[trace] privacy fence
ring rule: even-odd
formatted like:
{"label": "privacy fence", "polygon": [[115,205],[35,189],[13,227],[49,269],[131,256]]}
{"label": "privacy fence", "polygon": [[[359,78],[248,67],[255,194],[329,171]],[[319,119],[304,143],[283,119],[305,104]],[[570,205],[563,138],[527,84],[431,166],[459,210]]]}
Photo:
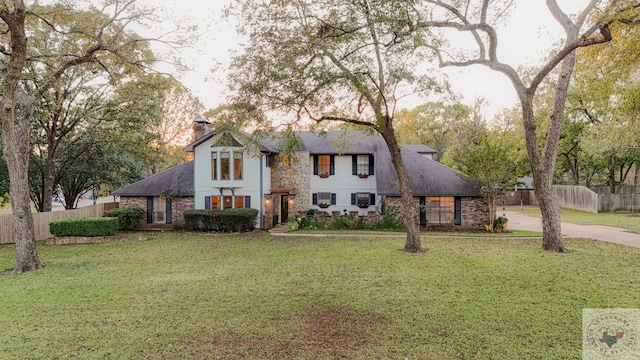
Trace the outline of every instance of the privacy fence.
{"label": "privacy fence", "polygon": [[[53,236],[49,231],[49,224],[53,221],[68,218],[97,217],[103,216],[104,212],[112,208],[117,207],[117,203],[102,203],[71,210],[37,213],[33,213],[35,240],[44,240]],[[13,215],[0,216],[0,244],[5,244],[14,243],[14,224]]]}
{"label": "privacy fence", "polygon": [[[628,186],[619,188],[617,193],[611,193],[608,187],[603,187],[595,188],[596,192],[584,186],[560,185],[552,185],[552,191],[560,206],[564,208],[574,209],[593,213],[608,212],[640,212],[640,187]],[[515,192],[505,197],[506,205],[511,205],[520,204],[520,200],[525,205],[538,205],[533,190],[527,190],[523,192]]]}

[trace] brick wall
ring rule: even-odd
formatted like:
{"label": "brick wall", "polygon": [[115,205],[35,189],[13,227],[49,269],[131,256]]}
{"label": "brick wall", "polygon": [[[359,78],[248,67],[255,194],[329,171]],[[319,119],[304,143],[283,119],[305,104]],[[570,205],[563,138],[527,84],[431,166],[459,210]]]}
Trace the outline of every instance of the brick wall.
{"label": "brick wall", "polygon": [[[171,205],[172,209],[172,224],[184,224],[184,211],[194,209],[194,201],[193,197],[173,197]],[[146,213],[147,205],[147,197],[126,197],[122,196],[120,199],[120,207],[138,207],[144,209]],[[146,224],[146,214],[141,221]]]}
{"label": "brick wall", "polygon": [[[461,197],[461,223],[460,227],[467,228],[477,228],[479,224],[489,224],[489,209],[486,199],[478,197]],[[392,211],[396,214],[401,214],[400,210],[401,208],[401,197],[385,197],[385,205],[388,210]],[[419,197],[414,197],[414,204],[417,208],[420,203]]]}

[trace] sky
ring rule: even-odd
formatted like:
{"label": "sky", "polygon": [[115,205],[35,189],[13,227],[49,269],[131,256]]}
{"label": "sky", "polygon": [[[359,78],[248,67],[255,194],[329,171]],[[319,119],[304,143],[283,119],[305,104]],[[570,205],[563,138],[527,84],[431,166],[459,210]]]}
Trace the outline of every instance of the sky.
{"label": "sky", "polygon": [[[222,15],[223,9],[229,1],[216,0],[209,3],[199,0],[141,0],[141,1],[184,20],[184,23],[197,24],[204,34],[197,43],[181,51],[182,60],[193,69],[177,76],[203,103],[208,110],[226,102],[225,78],[231,56],[235,52],[240,51],[239,41],[235,33],[235,24],[228,22]],[[530,64],[538,64],[545,59],[553,42],[562,31],[549,12],[544,1],[519,0],[515,10],[499,31],[499,40],[498,55],[500,60],[515,67]],[[463,102],[471,105],[476,98],[485,97],[489,103],[484,113],[490,116],[505,107],[509,107],[517,103],[517,97],[511,83],[504,75],[479,66],[464,68],[448,68],[443,70],[449,75],[453,89],[463,95]],[[586,0],[558,0],[560,7],[571,15],[585,5]],[[428,99],[416,99],[417,103],[400,104],[400,106],[410,108]]]}

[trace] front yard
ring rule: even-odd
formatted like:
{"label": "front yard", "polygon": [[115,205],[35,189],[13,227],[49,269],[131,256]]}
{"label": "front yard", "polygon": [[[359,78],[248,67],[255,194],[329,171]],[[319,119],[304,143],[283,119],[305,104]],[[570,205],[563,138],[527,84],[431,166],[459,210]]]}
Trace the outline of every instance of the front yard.
{"label": "front yard", "polygon": [[[263,232],[240,235],[207,235],[166,233],[150,236],[149,240],[90,245],[50,246],[38,247],[45,269],[19,276],[0,275],[0,334],[0,352],[4,359],[423,359],[579,359],[581,355],[582,308],[637,307],[640,302],[640,249],[587,240],[567,240],[568,255],[540,251],[540,240],[499,238],[430,237],[423,233],[424,254],[402,253],[403,238],[381,236],[324,238],[271,236]],[[14,262],[14,246],[0,246],[0,268],[10,268]]]}

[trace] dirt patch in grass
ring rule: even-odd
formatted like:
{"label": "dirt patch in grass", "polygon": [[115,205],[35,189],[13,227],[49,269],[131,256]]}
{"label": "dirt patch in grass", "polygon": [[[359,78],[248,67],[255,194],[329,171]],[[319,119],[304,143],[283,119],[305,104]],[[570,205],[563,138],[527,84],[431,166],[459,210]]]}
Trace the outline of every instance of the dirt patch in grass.
{"label": "dirt patch in grass", "polygon": [[[234,331],[221,332],[213,339],[208,340],[195,338],[190,339],[186,345],[192,358],[238,359],[351,359],[364,356],[367,350],[382,340],[383,330],[389,321],[380,316],[359,312],[347,306],[335,307],[322,302],[315,302],[300,311],[299,315],[292,315],[285,321],[291,324],[291,332],[287,333],[267,335],[245,334]],[[198,344],[199,340],[205,342]]]}

